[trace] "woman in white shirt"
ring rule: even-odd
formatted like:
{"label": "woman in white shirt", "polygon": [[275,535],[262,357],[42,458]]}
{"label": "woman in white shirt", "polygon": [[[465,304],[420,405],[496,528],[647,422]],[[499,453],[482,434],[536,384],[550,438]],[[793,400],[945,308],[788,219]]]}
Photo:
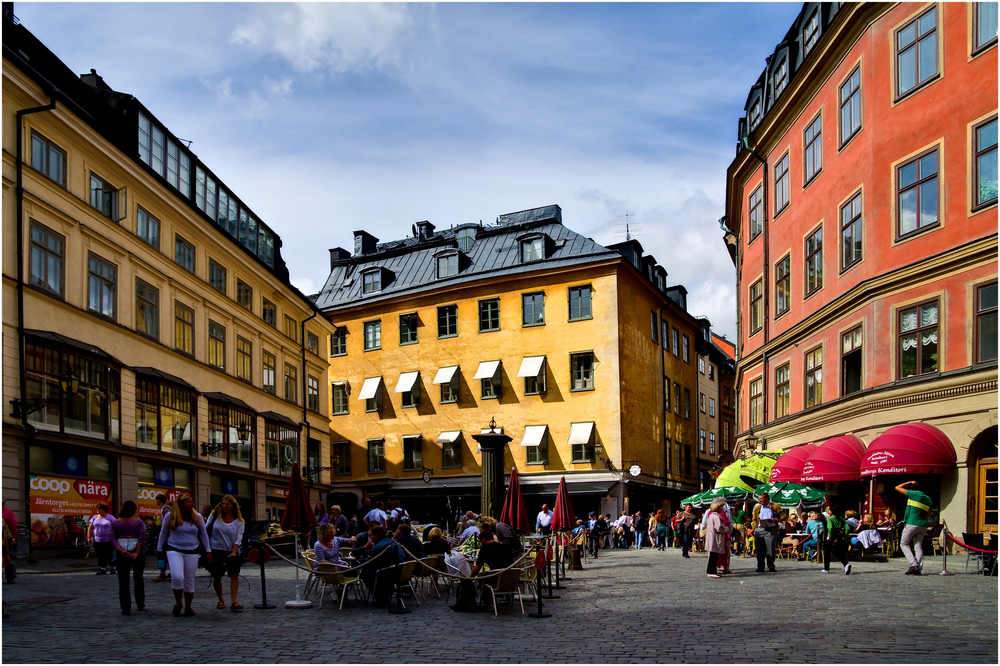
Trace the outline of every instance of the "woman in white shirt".
{"label": "woman in white shirt", "polygon": [[228,574],[230,581],[231,611],[239,611],[244,608],[237,601],[239,586],[239,578],[242,562],[239,552],[243,539],[245,523],[236,500],[232,495],[225,495],[213,511],[209,519],[207,529],[210,533],[210,540],[212,555],[212,562],[208,568],[213,577],[213,585],[218,598],[217,609],[225,609],[226,605],[223,597],[222,576]]}
{"label": "woman in white shirt", "polygon": [[186,616],[191,616],[195,614],[191,607],[195,588],[195,578],[200,554],[204,547],[207,561],[211,565],[212,559],[209,540],[203,519],[194,509],[194,502],[189,494],[181,494],[174,503],[174,507],[169,514],[169,519],[160,532],[158,550],[166,551],[171,577],[171,585],[176,601],[171,613],[176,616],[181,615],[181,601],[183,592],[184,608],[182,613]]}

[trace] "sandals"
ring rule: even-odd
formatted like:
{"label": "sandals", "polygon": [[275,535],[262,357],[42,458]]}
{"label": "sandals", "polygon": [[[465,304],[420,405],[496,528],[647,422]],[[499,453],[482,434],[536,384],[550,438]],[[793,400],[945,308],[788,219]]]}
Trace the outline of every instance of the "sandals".
{"label": "sandals", "polygon": [[232,611],[241,611],[243,610],[243,606],[239,603],[237,602],[233,602],[230,607]]}
{"label": "sandals", "polygon": [[217,605],[217,609],[225,609],[226,607],[226,603],[225,605],[224,601],[219,601]]}

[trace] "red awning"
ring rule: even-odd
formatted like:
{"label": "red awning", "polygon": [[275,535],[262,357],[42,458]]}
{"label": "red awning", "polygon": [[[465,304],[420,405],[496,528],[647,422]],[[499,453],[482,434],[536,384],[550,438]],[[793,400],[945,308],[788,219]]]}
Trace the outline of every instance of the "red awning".
{"label": "red awning", "polygon": [[788,449],[776,461],[771,471],[769,481],[773,483],[778,482],[788,482],[799,483],[803,466],[810,456],[818,447],[814,444],[807,444]]}
{"label": "red awning", "polygon": [[814,450],[803,466],[799,483],[838,481],[855,481],[860,480],[860,465],[865,453],[865,445],[860,439],[852,435],[845,435],[829,439]]}
{"label": "red awning", "polygon": [[911,423],[891,428],[874,440],[863,460],[861,468],[861,476],[868,476],[890,474],[907,474],[948,473],[955,468],[957,460],[956,452],[948,437],[940,430],[933,426],[923,423]]}

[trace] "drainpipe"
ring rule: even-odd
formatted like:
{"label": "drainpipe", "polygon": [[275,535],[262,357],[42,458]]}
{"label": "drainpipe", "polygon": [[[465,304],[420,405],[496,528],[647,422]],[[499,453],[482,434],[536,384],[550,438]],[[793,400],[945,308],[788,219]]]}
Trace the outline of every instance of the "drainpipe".
{"label": "drainpipe", "polygon": [[302,425],[306,428],[307,458],[308,463],[308,443],[311,432],[311,427],[309,422],[307,413],[308,397],[308,380],[306,366],[306,335],[305,324],[317,316],[320,313],[314,308],[311,316],[303,320],[300,324],[300,341],[301,363],[301,371],[303,391]]}
{"label": "drainpipe", "polygon": [[[25,361],[24,291],[23,220],[23,116],[31,114],[55,110],[55,99],[49,93],[50,101],[47,105],[20,110],[16,112],[16,247],[17,273],[16,284],[18,321],[19,395],[23,405],[27,399]],[[30,449],[35,439],[35,428],[29,423],[27,414],[22,414],[21,421],[26,434],[24,446],[24,524],[30,527],[31,521],[30,492]],[[31,558],[30,539],[28,544],[29,562]]]}
{"label": "drainpipe", "polygon": [[[742,143],[743,147],[762,165],[763,174],[762,183],[762,233],[763,239],[762,258],[763,270],[762,274],[763,328],[763,346],[767,345],[769,338],[769,251],[768,240],[769,228],[767,211],[769,205],[767,184],[768,180],[768,174],[767,161],[750,147],[748,137],[744,136]],[[767,356],[765,352],[762,356],[762,418],[761,427],[767,424],[767,409],[768,381]]]}
{"label": "drainpipe", "polygon": [[[660,381],[664,384],[661,388],[661,392],[663,408],[664,428],[666,425],[666,415],[670,407],[666,402],[666,389],[663,378],[665,375],[665,368],[664,351],[666,342],[663,338],[663,332],[661,323],[663,320],[663,312],[667,309],[662,307],[659,311],[659,321],[657,323],[660,329],[660,347],[659,354],[661,362],[661,374]],[[669,449],[664,438],[663,442],[664,446],[664,482],[666,484],[670,469],[669,462]]]}

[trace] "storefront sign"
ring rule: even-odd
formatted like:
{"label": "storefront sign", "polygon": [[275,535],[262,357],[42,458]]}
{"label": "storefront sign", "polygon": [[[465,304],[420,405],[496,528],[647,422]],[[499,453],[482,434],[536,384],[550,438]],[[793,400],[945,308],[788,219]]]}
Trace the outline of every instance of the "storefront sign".
{"label": "storefront sign", "polygon": [[154,517],[158,522],[160,517],[160,509],[156,503],[156,496],[162,493],[166,496],[168,502],[173,502],[182,494],[189,491],[179,489],[155,486],[140,486],[138,492],[137,506],[138,508],[138,515],[142,518],[149,516]]}
{"label": "storefront sign", "polygon": [[287,500],[288,493],[288,489],[284,487],[280,487],[268,486],[267,489],[269,497],[282,500]]}
{"label": "storefront sign", "polygon": [[102,502],[111,505],[112,499],[112,488],[110,482],[101,480],[71,478],[48,475],[31,475],[30,479],[31,543],[32,547],[72,545],[75,538],[85,536],[87,520],[97,513],[97,504]]}

